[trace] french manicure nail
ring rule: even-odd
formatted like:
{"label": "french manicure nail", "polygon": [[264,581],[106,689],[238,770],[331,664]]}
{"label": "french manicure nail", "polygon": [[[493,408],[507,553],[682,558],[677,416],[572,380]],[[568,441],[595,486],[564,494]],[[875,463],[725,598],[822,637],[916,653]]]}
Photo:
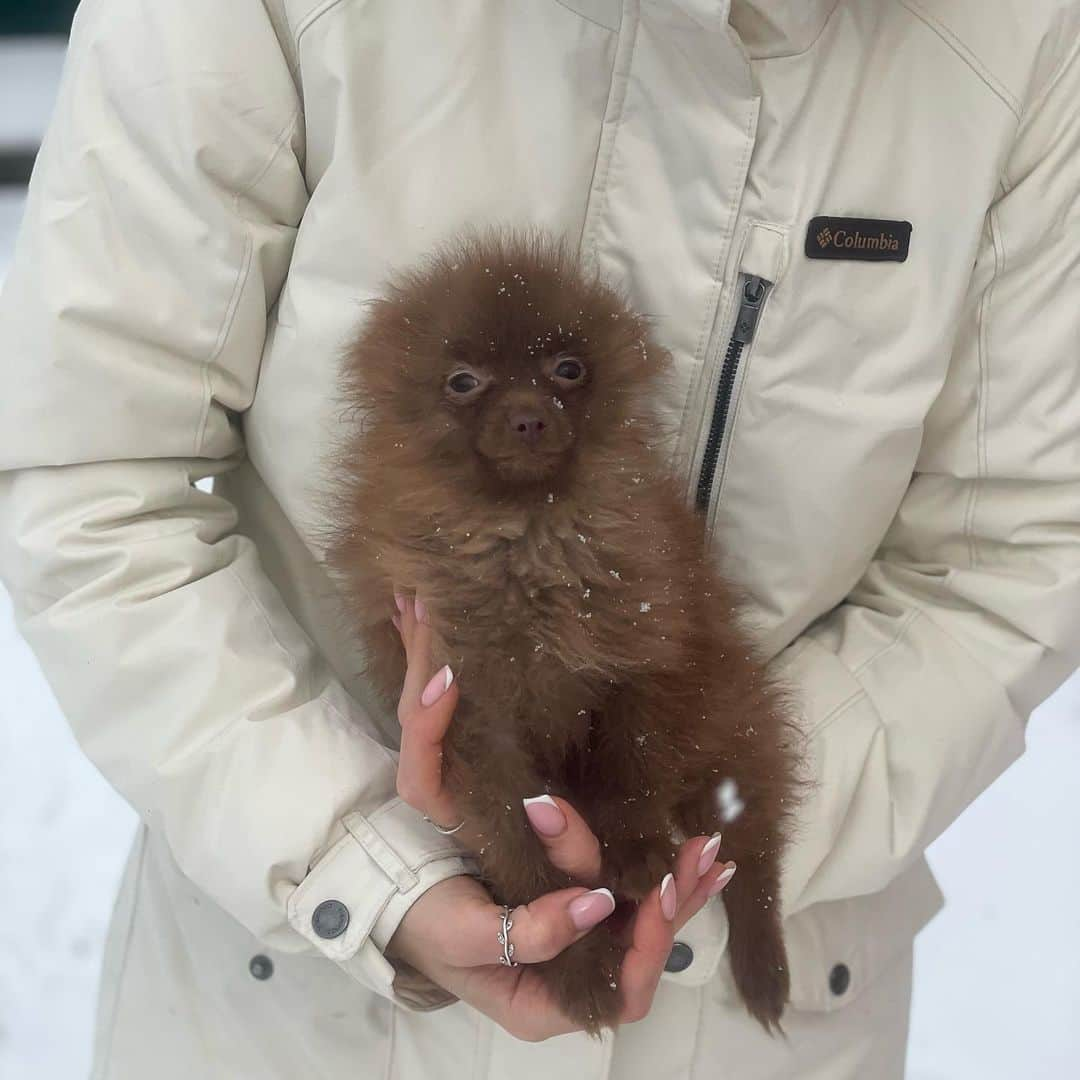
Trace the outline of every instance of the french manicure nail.
{"label": "french manicure nail", "polygon": [[453,673],[448,665],[444,665],[432,678],[421,693],[421,704],[427,708],[437,702],[449,688],[453,681]]}
{"label": "french manicure nail", "polygon": [[396,592],[394,594],[394,599],[399,613],[403,614],[405,611],[405,598],[403,594]]}
{"label": "french manicure nail", "polygon": [[697,868],[697,873],[699,878],[703,876],[715,863],[721,841],[721,834],[716,832],[703,848],[700,856]]}
{"label": "french manicure nail", "polygon": [[660,900],[662,912],[665,918],[670,921],[674,918],[677,905],[677,894],[673,875],[669,872],[662,881],[660,891]]}
{"label": "french manicure nail", "polygon": [[736,865],[733,863],[729,863],[726,868],[719,876],[712,886],[709,891],[709,896],[714,896],[720,892],[730,881],[734,875],[736,870]]}
{"label": "french manicure nail", "polygon": [[423,601],[417,596],[414,601],[414,609],[416,617],[420,622],[427,624],[429,623],[427,607]]}
{"label": "french manicure nail", "polygon": [[567,827],[567,821],[562,811],[551,797],[545,794],[541,796],[523,799],[523,804],[527,817],[535,831],[546,837],[553,837],[561,835]]}
{"label": "french manicure nail", "polygon": [[615,908],[614,896],[608,888],[600,888],[584,894],[571,901],[568,906],[568,912],[575,928],[579,930],[590,929],[612,913]]}

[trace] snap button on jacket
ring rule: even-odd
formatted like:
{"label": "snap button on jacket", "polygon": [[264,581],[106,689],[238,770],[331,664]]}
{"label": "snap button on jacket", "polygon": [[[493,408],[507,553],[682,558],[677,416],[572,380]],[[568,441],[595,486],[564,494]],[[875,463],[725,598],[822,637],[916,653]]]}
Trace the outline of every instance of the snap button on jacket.
{"label": "snap button on jacket", "polygon": [[[653,1015],[615,1036],[521,1045],[414,972],[393,967],[383,950],[411,904],[434,884],[475,866],[395,795],[396,721],[369,699],[354,648],[341,634],[319,544],[327,454],[343,420],[334,389],[341,348],[389,269],[413,261],[465,224],[537,225],[567,236],[647,314],[676,361],[662,404],[671,421],[670,462],[708,523],[710,551],[745,591],[766,651],[797,688],[809,786],[783,881],[795,1015],[825,1017],[904,980],[897,963],[941,902],[922,851],[1022,751],[1026,717],[1080,662],[1080,9],[1074,0],[598,0],[449,4],[434,0],[190,0],[183,4],[86,0],[77,18],[58,105],[35,171],[13,268],[0,297],[0,568],[20,622],[84,750],[143,819],[114,917],[100,1003],[95,1077],[347,1078],[376,1067],[392,1077],[690,1076],[699,1033],[736,1017],[722,902],[713,902],[678,934],[693,962],[664,974]],[[807,228],[818,217],[850,234],[813,236],[829,258],[807,257]],[[861,258],[893,235],[905,237],[906,258]]]}

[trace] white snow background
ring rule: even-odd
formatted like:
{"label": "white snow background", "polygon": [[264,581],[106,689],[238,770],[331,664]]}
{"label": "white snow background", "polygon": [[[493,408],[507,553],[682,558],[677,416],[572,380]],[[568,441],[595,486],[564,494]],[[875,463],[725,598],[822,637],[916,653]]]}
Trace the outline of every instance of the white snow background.
{"label": "white snow background", "polygon": [[[1027,754],[930,849],[930,860],[948,898],[948,907],[918,938],[908,1080],[1069,1080],[1080,1076],[1080,851],[1076,797],[1080,750],[1080,676],[1075,677],[1031,717]],[[134,814],[80,753],[27,646],[16,635],[6,594],[0,593],[0,1080],[79,1080],[87,1075],[97,977],[112,899],[135,824]],[[51,107],[61,52],[49,42],[0,42],[0,144],[39,133]],[[8,265],[24,193],[0,186],[0,281]]]}

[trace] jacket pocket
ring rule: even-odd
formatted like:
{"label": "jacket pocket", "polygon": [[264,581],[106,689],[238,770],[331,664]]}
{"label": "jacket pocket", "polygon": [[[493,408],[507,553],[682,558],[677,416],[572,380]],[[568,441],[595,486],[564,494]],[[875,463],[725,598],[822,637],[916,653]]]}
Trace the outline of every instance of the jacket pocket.
{"label": "jacket pocket", "polygon": [[739,267],[732,306],[734,310],[729,329],[717,335],[711,346],[706,369],[714,373],[706,407],[704,442],[697,471],[695,505],[711,522],[719,495],[746,365],[770,295],[780,280],[787,260],[787,227],[761,222],[751,222],[745,231],[738,263]]}

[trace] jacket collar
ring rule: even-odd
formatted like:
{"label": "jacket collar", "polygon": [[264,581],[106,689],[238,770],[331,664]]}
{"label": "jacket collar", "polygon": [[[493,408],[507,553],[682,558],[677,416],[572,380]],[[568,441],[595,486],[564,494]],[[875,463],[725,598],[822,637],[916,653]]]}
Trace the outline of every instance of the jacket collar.
{"label": "jacket collar", "polygon": [[731,0],[729,20],[752,58],[759,59],[794,55],[805,51],[815,42],[839,0]]}

